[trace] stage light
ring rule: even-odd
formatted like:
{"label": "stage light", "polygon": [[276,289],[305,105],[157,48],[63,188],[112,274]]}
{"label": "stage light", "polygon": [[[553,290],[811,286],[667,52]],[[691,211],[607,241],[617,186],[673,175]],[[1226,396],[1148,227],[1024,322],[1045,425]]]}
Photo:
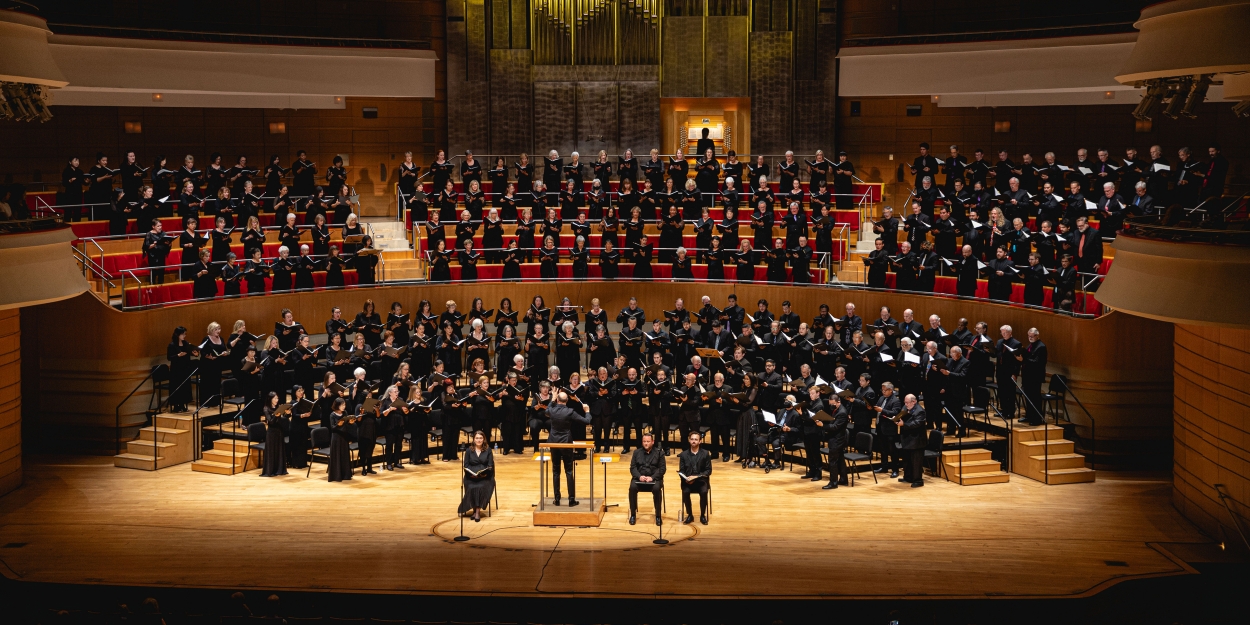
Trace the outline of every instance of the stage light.
{"label": "stage light", "polygon": [[163,94],[159,93],[153,93],[151,97],[152,101],[155,102],[162,102],[163,100]]}
{"label": "stage light", "polygon": [[0,84],[0,119],[18,121],[31,121],[38,120],[44,123],[52,118],[52,114],[47,105],[48,93],[47,87],[41,85],[5,82]]}
{"label": "stage light", "polygon": [[1178,119],[1185,102],[1186,96],[1190,89],[1192,81],[1191,77],[1185,77],[1178,82],[1171,85],[1169,89],[1170,99],[1162,114],[1172,119]]}
{"label": "stage light", "polygon": [[1167,93],[1167,86],[1165,82],[1161,80],[1155,80],[1146,82],[1146,92],[1132,114],[1135,119],[1142,120],[1151,120],[1158,110],[1160,104]]}
{"label": "stage light", "polygon": [[1204,101],[1208,90],[1211,83],[1210,76],[1203,75],[1196,78],[1186,99],[1183,107],[1180,112],[1183,116],[1190,118],[1195,118],[1198,116],[1193,112],[1197,106]]}
{"label": "stage light", "polygon": [[1243,100],[1232,107],[1233,114],[1238,117],[1250,117],[1250,100]]}

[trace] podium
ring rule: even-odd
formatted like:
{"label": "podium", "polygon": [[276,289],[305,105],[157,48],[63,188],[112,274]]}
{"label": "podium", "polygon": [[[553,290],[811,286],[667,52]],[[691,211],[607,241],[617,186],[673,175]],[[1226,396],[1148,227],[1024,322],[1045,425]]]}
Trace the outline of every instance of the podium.
{"label": "podium", "polygon": [[555,506],[553,497],[549,496],[548,464],[551,460],[551,450],[589,450],[593,451],[594,441],[578,441],[570,443],[539,443],[539,450],[533,457],[539,462],[540,500],[533,513],[533,525],[538,526],[584,526],[597,527],[601,524],[606,508],[602,492],[597,499],[595,489],[595,462],[593,458],[587,462],[590,466],[588,478],[581,486],[589,489],[589,496],[578,498],[579,505],[575,507],[565,505]]}

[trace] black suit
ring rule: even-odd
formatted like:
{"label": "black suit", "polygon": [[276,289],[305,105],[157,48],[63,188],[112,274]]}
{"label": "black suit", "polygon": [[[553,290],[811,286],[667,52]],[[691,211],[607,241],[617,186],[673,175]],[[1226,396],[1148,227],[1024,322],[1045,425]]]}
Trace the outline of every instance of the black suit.
{"label": "black suit", "polygon": [[[652,493],[656,517],[660,516],[661,512],[663,479],[666,471],[665,453],[658,445],[653,445],[649,452],[643,448],[636,449],[633,453],[630,463],[630,471],[632,478],[629,490],[630,516],[636,515],[637,507],[637,494],[640,490]],[[642,482],[638,479],[644,476],[652,478],[652,482]]]}
{"label": "black suit", "polygon": [[966,433],[966,424],[964,424],[963,406],[968,405],[969,397],[969,391],[967,382],[970,362],[967,358],[962,357],[958,359],[950,358],[947,362],[947,370],[949,374],[945,375],[945,391],[942,404],[959,423],[953,424],[947,428],[947,433],[954,434],[957,426]]}
{"label": "black suit", "polygon": [[1045,377],[1047,361],[1047,346],[1039,340],[1026,345],[1022,350],[1023,358],[1021,369],[1021,385],[1026,399],[1026,413],[1029,424],[1040,424],[1044,423],[1041,386]]}
{"label": "black suit", "polygon": [[927,441],[927,418],[926,411],[917,404],[903,414],[900,429],[900,445],[905,454],[910,456],[909,462],[905,463],[903,481],[918,484],[923,484],[923,463],[924,453]]}
{"label": "black suit", "polygon": [[[572,443],[572,428],[579,424],[583,427],[590,422],[590,417],[580,413],[567,405],[553,404],[547,408],[547,415],[550,420],[548,443]],[[575,483],[573,469],[573,451],[569,449],[551,449],[552,467],[553,491],[555,499],[559,500],[561,496],[559,475],[561,464],[564,464],[564,471],[568,487],[570,503],[575,499]]]}
{"label": "black suit", "polygon": [[1015,418],[1016,410],[1016,389],[1014,377],[1020,372],[1020,361],[1015,357],[1020,354],[1021,343],[1013,338],[999,340],[996,344],[996,353],[995,380],[998,386],[997,392],[999,404],[1004,418],[1010,419]]}
{"label": "black suit", "polygon": [[903,403],[896,391],[889,397],[881,396],[877,398],[874,405],[883,408],[877,417],[876,438],[876,447],[882,458],[882,469],[897,473],[903,461],[901,450],[894,445],[900,441],[898,426],[891,420],[903,410]]}
{"label": "black suit", "polygon": [[832,416],[832,421],[824,421],[822,429],[827,442],[829,451],[830,479],[831,484],[845,481],[846,471],[845,461],[843,454],[847,446],[847,433],[849,422],[849,418],[845,407],[839,407]]}

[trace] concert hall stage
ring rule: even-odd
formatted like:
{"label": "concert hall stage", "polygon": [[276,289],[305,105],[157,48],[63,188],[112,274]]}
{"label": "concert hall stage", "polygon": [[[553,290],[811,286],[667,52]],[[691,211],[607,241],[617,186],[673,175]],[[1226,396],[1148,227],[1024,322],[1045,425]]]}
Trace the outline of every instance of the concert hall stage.
{"label": "concert hall stage", "polygon": [[[459,464],[439,462],[333,484],[324,481],[324,464],[280,478],[260,478],[257,471],[231,477],[193,472],[189,463],[153,472],[114,468],[111,458],[28,456],[25,485],[0,500],[0,558],[5,576],[25,582],[449,596],[618,598],[848,599],[1049,598],[1090,596],[1126,579],[1195,573],[1178,554],[1209,541],[1173,509],[1169,476],[1100,472],[1097,482],[1050,487],[1015,474],[1008,483],[964,487],[932,477],[918,490],[879,474],[879,484],[866,474],[856,485],[827,491],[789,471],[744,470],[736,463],[714,462],[711,524],[680,525],[675,455],[669,459],[665,546],[652,545],[656,530],[645,493],[636,526],[627,525],[627,463],[609,467],[608,512],[600,528],[532,527],[532,505],[537,502],[538,465],[527,455],[498,456],[500,510],[491,518],[463,524],[469,542],[452,542],[458,532]],[[589,494],[582,465],[578,495]]]}

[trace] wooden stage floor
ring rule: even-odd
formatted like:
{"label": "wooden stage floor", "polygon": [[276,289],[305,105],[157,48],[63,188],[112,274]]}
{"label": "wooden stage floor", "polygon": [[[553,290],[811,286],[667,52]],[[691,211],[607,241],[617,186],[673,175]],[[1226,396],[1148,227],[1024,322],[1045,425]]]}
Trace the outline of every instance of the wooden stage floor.
{"label": "wooden stage floor", "polygon": [[[260,478],[257,471],[232,477],[192,472],[189,463],[152,473],[112,467],[112,458],[27,457],[24,486],[0,499],[0,567],[12,579],[58,583],[522,597],[711,598],[902,598],[1069,597],[1093,594],[1122,579],[1194,572],[1159,543],[1209,543],[1172,508],[1167,478],[1100,471],[1096,483],[1048,487],[1015,474],[1009,483],[963,487],[928,477],[926,488],[912,489],[889,478],[826,491],[788,471],[745,470],[735,463],[714,462],[714,511],[709,526],[676,524],[680,493],[674,480],[667,495],[666,547],[651,545],[656,528],[649,512],[640,513],[637,526],[627,525],[627,465],[610,467],[608,513],[601,528],[533,528],[529,520],[537,497],[537,466],[530,458],[515,455],[498,458],[501,509],[493,518],[464,524],[470,542],[452,543],[457,532],[458,464],[441,462],[330,485],[319,464],[307,480],[302,471],[282,478]],[[584,465],[579,471],[579,495],[586,496]],[[649,495],[641,494],[641,511],[650,510]],[[669,459],[669,474],[675,478],[676,455]]]}

